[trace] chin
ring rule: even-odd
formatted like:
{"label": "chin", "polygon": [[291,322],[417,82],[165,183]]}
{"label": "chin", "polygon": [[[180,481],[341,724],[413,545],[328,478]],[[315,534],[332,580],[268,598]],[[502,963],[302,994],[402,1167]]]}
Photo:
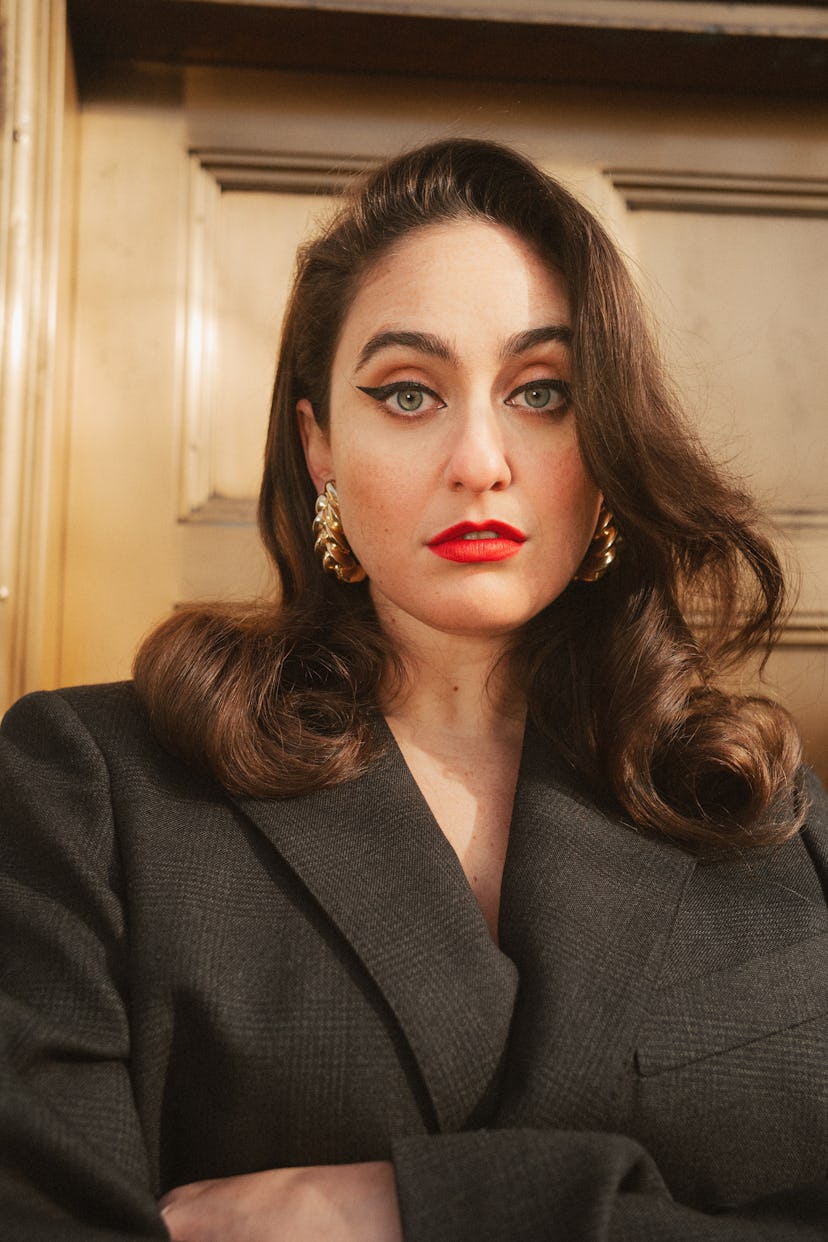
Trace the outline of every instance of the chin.
{"label": "chin", "polygon": [[428,590],[425,586],[422,592],[412,598],[409,591],[384,591],[372,580],[372,595],[380,619],[384,617],[392,627],[405,623],[405,617],[431,630],[448,635],[481,639],[506,637],[518,630],[556,599],[569,583],[568,577],[559,585],[555,583],[546,584],[546,589],[521,590],[514,580],[484,581],[479,576],[476,581],[469,580],[458,590]]}
{"label": "chin", "polygon": [[533,610],[515,610],[513,603],[511,607],[464,606],[450,609],[436,609],[418,618],[434,630],[459,637],[478,638],[494,638],[507,637],[517,631],[542,609],[543,605]]}

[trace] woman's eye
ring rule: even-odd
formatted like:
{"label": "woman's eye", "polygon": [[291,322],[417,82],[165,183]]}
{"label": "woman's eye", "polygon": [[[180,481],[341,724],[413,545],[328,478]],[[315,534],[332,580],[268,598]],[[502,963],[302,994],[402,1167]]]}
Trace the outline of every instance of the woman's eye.
{"label": "woman's eye", "polygon": [[511,393],[506,399],[507,404],[539,411],[563,411],[569,406],[571,399],[571,390],[564,381],[556,380],[536,381],[522,385]]}
{"label": "woman's eye", "polygon": [[418,411],[423,405],[425,400],[425,394],[419,388],[406,388],[393,393],[390,398],[392,405],[395,401],[402,411],[409,413]]}
{"label": "woman's eye", "polygon": [[437,394],[425,386],[417,383],[396,382],[375,388],[358,385],[359,390],[376,400],[392,414],[413,415],[426,413],[442,407],[443,404]]}

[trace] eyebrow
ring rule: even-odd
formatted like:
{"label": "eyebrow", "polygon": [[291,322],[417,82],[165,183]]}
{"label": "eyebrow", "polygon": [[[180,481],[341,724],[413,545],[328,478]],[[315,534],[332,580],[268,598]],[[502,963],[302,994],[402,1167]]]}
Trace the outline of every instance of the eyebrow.
{"label": "eyebrow", "polygon": [[561,324],[550,324],[531,329],[515,334],[507,340],[501,353],[501,358],[506,359],[519,355],[528,351],[537,345],[550,342],[558,342],[570,346],[574,334],[569,326]]}
{"label": "eyebrow", "polygon": [[[429,356],[435,357],[455,365],[459,365],[456,353],[452,346],[442,338],[426,332],[399,330],[387,330],[372,336],[363,347],[357,361],[357,369],[361,369],[376,354],[384,349],[396,346],[406,347]],[[501,352],[503,359],[520,355],[540,344],[554,342],[570,345],[573,337],[572,329],[563,324],[550,324],[522,331],[508,338]]]}
{"label": "eyebrow", "polygon": [[388,330],[377,334],[369,339],[361,350],[357,363],[357,369],[361,368],[379,351],[394,346],[403,346],[457,365],[458,361],[455,351],[448,342],[432,334],[416,331]]}

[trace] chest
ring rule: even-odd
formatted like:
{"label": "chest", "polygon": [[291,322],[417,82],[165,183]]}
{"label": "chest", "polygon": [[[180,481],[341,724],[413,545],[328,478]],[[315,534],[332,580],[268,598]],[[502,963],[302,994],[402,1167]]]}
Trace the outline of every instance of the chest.
{"label": "chest", "polygon": [[469,886],[480,908],[493,940],[497,941],[502,879],[508,846],[520,760],[520,745],[505,746],[501,744],[473,748],[448,744],[427,748],[407,736],[399,739],[400,752],[422,797],[438,827],[456,855]]}
{"label": "chest", "polygon": [[502,948],[494,946],[453,852],[416,801],[362,804],[363,832],[352,815],[327,821],[324,853],[305,820],[289,833],[282,815],[273,815],[265,839],[242,817],[179,827],[160,866],[154,843],[151,884],[135,883],[131,893],[133,1081],[159,1185],[276,1165],[384,1158],[396,1137],[480,1126],[614,1131],[631,1135],[653,1152],[673,1192],[684,1201],[716,1206],[821,1175],[828,1162],[828,933],[818,895],[782,869],[777,877],[689,876],[683,863],[673,870],[638,842],[609,858],[583,824],[558,822],[558,838],[536,835],[519,792],[513,841],[502,881]]}

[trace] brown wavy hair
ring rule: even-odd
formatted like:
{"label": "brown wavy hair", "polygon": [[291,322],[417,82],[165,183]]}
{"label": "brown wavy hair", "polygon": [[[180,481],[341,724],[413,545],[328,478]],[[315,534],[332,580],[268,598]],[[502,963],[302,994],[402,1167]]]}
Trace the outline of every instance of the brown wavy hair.
{"label": "brown wavy hair", "polygon": [[720,687],[724,675],[757,653],[764,660],[776,635],[784,603],[784,576],[751,498],[716,468],[687,425],[664,376],[633,282],[602,226],[562,187],[514,150],[477,140],[446,140],[394,158],[354,187],[325,231],[301,249],[279,355],[259,505],[259,529],[281,585],[279,602],[189,607],[173,615],[143,643],[135,662],[135,683],[158,736],[171,751],[212,774],[229,790],[262,797],[292,796],[354,778],[371,763],[376,743],[370,722],[389,666],[402,676],[374,613],[366,583],[346,586],[320,570],[309,534],[315,499],[297,430],[296,401],[309,398],[321,427],[327,427],[332,360],[346,315],[365,274],[400,239],[429,224],[473,218],[506,226],[565,280],[573,315],[572,378],[573,402],[583,458],[624,533],[620,553],[607,575],[596,583],[575,582],[515,636],[507,657],[528,698],[530,717],[595,799],[632,823],[696,848],[771,844],[795,833],[803,816],[790,793],[800,754],[797,734],[785,711],[763,698],[736,696]]}

